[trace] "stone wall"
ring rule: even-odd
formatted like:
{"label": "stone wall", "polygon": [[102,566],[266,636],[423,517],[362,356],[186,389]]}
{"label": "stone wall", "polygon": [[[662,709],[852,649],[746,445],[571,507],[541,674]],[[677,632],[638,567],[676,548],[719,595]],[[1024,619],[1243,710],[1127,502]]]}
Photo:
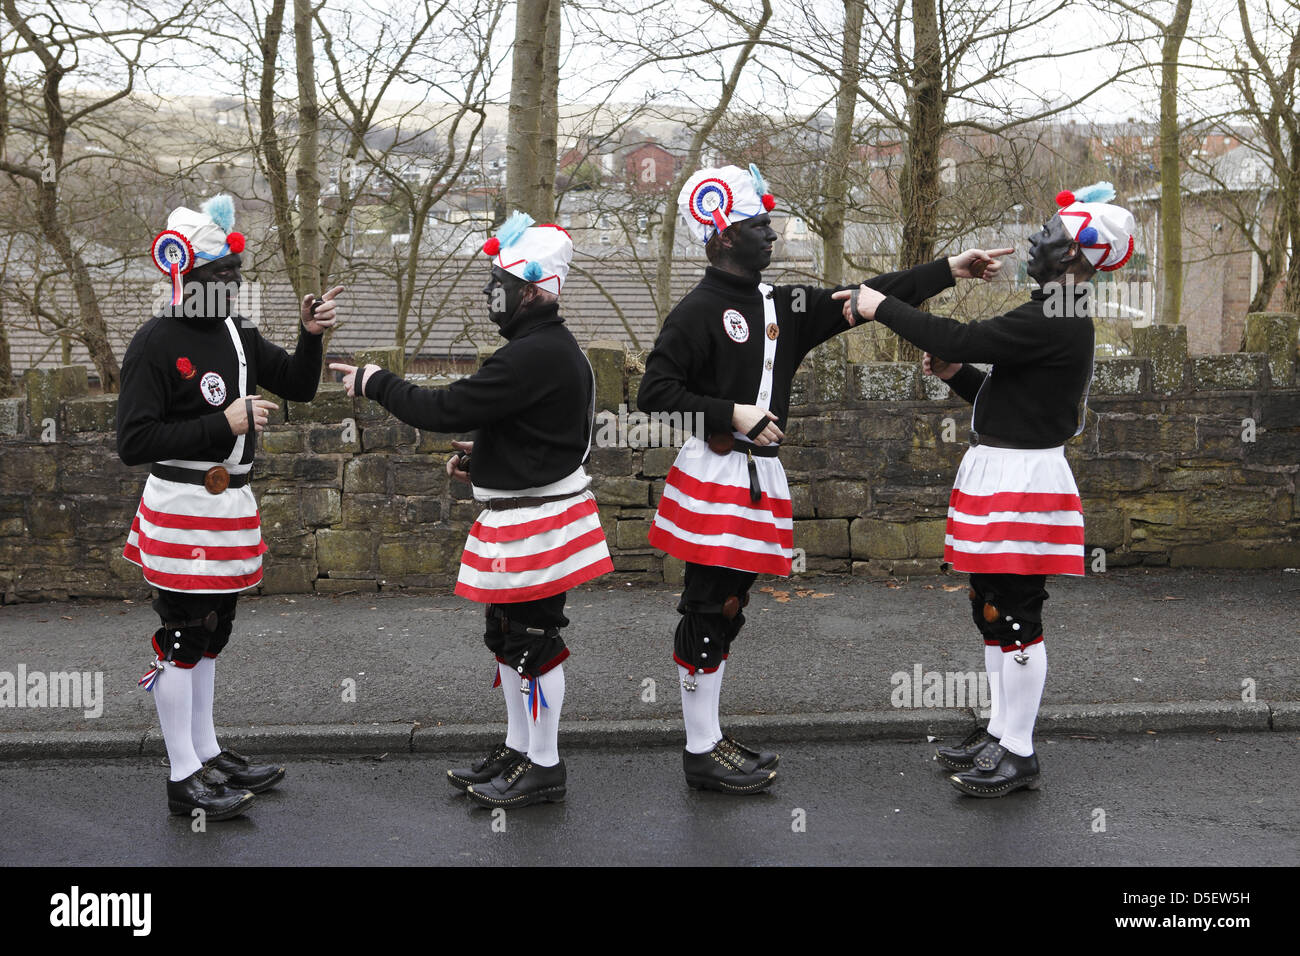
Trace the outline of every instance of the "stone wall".
{"label": "stone wall", "polygon": [[[1087,429],[1066,448],[1084,498],[1091,563],[1227,567],[1300,567],[1300,392],[1296,376],[1298,320],[1292,315],[1263,314],[1247,317],[1247,353],[1188,357],[1185,328],[1136,329],[1140,357],[1098,360]],[[464,537],[479,508],[442,471],[452,436],[423,433],[394,420],[373,403],[348,398],[337,385],[325,385],[311,404],[285,403],[261,437],[254,482],[270,549],[263,588],[268,593],[446,587],[453,581]],[[783,455],[792,488],[797,568],[880,576],[939,572],[949,487],[968,436],[969,408],[912,364],[849,363],[843,336],[817,350],[799,374]],[[87,596],[138,597],[146,593],[138,569],[119,556],[147,469],[124,467],[115,453],[116,397],[89,395],[83,367],[27,372],[24,396],[0,401],[0,592],[5,602]],[[589,465],[619,580],[679,581],[681,566],[646,547],[646,530],[676,450],[671,447],[597,447]],[[637,361],[617,347],[590,347],[601,409],[636,409]],[[392,366],[399,357],[377,353],[367,357]]]}

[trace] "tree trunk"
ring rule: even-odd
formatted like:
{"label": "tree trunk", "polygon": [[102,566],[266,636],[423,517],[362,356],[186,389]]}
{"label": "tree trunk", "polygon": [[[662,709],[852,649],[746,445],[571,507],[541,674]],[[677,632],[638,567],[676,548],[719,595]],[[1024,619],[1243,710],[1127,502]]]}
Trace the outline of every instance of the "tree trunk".
{"label": "tree trunk", "polygon": [[[548,211],[541,208],[548,198],[540,185],[549,175],[552,184],[549,197],[549,211],[553,213],[554,145],[555,131],[551,130],[552,162],[548,173],[545,165],[543,147],[548,112],[545,105],[547,91],[553,98],[558,78],[547,77],[548,29],[554,4],[558,21],[559,0],[520,0],[516,5],[516,27],[512,66],[512,78],[508,113],[506,199],[507,216],[517,210],[525,212],[542,222]],[[554,42],[558,51],[558,25]]]}
{"label": "tree trunk", "polygon": [[1160,207],[1161,291],[1160,324],[1175,325],[1180,324],[1183,280],[1182,239],[1182,209],[1180,179],[1180,143],[1178,113],[1178,55],[1186,32],[1192,0],[1179,0],[1173,19],[1166,29],[1162,52],[1160,107],[1160,153],[1161,187]]}
{"label": "tree trunk", "polygon": [[258,105],[259,124],[259,152],[271,194],[273,218],[287,276],[298,296],[307,292],[300,286],[299,250],[288,189],[288,172],[277,132],[275,105],[275,86],[279,44],[282,36],[286,0],[274,0],[265,21],[261,53],[262,61]]}
{"label": "tree trunk", "polygon": [[553,221],[555,213],[555,183],[558,160],[558,88],[562,31],[561,0],[550,0],[547,11],[545,38],[543,50],[543,70],[540,80],[540,123],[537,152],[538,158],[534,216],[541,222]]}
{"label": "tree trunk", "polygon": [[11,353],[4,318],[4,302],[0,297],[0,398],[6,398],[12,396],[16,391],[13,379]]}
{"label": "tree trunk", "polygon": [[[1279,177],[1281,187],[1277,201],[1277,216],[1286,215],[1289,244],[1285,237],[1278,246],[1280,256],[1290,249],[1286,283],[1284,289],[1283,310],[1300,314],[1300,124],[1296,123],[1293,116],[1290,132],[1290,151],[1287,174]],[[1300,47],[1300,35],[1293,48]]]}
{"label": "tree trunk", "polygon": [[[903,223],[899,254],[899,268],[907,268],[927,262],[933,258],[936,242],[937,209],[940,196],[939,161],[944,125],[943,66],[935,0],[912,0],[914,43],[914,60],[910,79],[908,122],[903,169],[900,179],[901,218]],[[898,360],[919,360],[920,350],[898,338]]]}
{"label": "tree trunk", "polygon": [[841,60],[841,68],[831,149],[827,159],[822,270],[824,281],[831,285],[838,285],[842,282],[844,269],[845,212],[847,195],[847,170],[852,161],[852,141],[859,72],[860,43],[864,16],[864,0],[844,0],[845,24]]}
{"label": "tree trunk", "polygon": [[320,269],[319,211],[320,183],[318,176],[319,156],[319,112],[317,101],[312,26],[312,0],[294,0],[295,65],[297,78],[299,127],[295,174],[299,220],[298,238],[300,259],[295,290],[299,297],[308,293],[325,291]]}

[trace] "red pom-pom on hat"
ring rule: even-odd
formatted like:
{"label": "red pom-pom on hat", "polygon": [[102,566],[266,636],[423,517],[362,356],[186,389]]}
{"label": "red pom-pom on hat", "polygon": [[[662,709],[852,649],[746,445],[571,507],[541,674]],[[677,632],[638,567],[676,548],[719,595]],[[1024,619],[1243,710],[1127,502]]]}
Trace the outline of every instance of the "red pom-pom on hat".
{"label": "red pom-pom on hat", "polygon": [[1064,207],[1073,204],[1076,200],[1073,192],[1069,190],[1062,190],[1057,194],[1056,199],[1058,206]]}
{"label": "red pom-pom on hat", "polygon": [[496,256],[500,250],[500,243],[497,237],[493,236],[486,241],[483,245],[482,250],[487,256]]}
{"label": "red pom-pom on hat", "polygon": [[241,233],[237,232],[232,232],[227,235],[226,243],[232,254],[239,254],[244,251],[246,244],[245,236]]}
{"label": "red pom-pom on hat", "polygon": [[770,193],[765,193],[761,198],[762,205],[765,210],[770,212],[774,209],[776,202],[774,195]]}

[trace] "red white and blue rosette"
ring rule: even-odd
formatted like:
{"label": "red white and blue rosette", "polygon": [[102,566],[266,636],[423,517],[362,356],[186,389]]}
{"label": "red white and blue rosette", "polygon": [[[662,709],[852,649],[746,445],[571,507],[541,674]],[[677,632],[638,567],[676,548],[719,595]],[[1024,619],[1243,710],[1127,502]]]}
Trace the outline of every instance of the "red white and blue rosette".
{"label": "red white and blue rosette", "polygon": [[172,306],[181,305],[183,285],[180,277],[194,266],[195,259],[194,250],[189,240],[182,234],[174,230],[164,230],[155,237],[151,247],[151,256],[156,268],[171,277],[173,287]]}
{"label": "red white and blue rosette", "polygon": [[731,190],[724,180],[717,178],[707,178],[700,181],[694,188],[689,199],[688,208],[693,218],[707,227],[712,225],[720,232],[725,231],[731,223],[729,218],[734,202]]}

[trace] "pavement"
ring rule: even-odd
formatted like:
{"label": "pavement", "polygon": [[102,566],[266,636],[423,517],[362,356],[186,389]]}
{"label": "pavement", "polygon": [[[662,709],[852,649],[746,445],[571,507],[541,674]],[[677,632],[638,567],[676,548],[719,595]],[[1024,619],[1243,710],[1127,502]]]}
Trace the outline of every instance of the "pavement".
{"label": "pavement", "polygon": [[[470,752],[500,740],[502,692],[491,688],[494,664],[481,643],[482,609],[445,591],[248,597],[241,600],[233,641],[218,661],[216,719],[223,744],[254,753],[369,755]],[[1300,740],[1300,571],[1118,569],[1081,578],[1053,578],[1045,610],[1049,671],[1038,736],[1216,731],[1279,733]],[[724,727],[764,743],[918,738],[961,734],[974,723],[979,702],[973,689],[984,661],[970,618],[964,576],[914,578],[886,583],[841,575],[759,580],[727,668],[722,700]],[[0,606],[0,760],[153,756],[164,753],[152,701],[135,683],[153,658],[146,641],[158,621],[147,603],[124,600]],[[569,594],[563,744],[567,749],[681,745],[680,698],[670,650],[677,590],[640,585],[614,573]],[[72,706],[13,706],[40,702],[12,691],[19,672],[29,675],[80,673],[103,692]]]}

